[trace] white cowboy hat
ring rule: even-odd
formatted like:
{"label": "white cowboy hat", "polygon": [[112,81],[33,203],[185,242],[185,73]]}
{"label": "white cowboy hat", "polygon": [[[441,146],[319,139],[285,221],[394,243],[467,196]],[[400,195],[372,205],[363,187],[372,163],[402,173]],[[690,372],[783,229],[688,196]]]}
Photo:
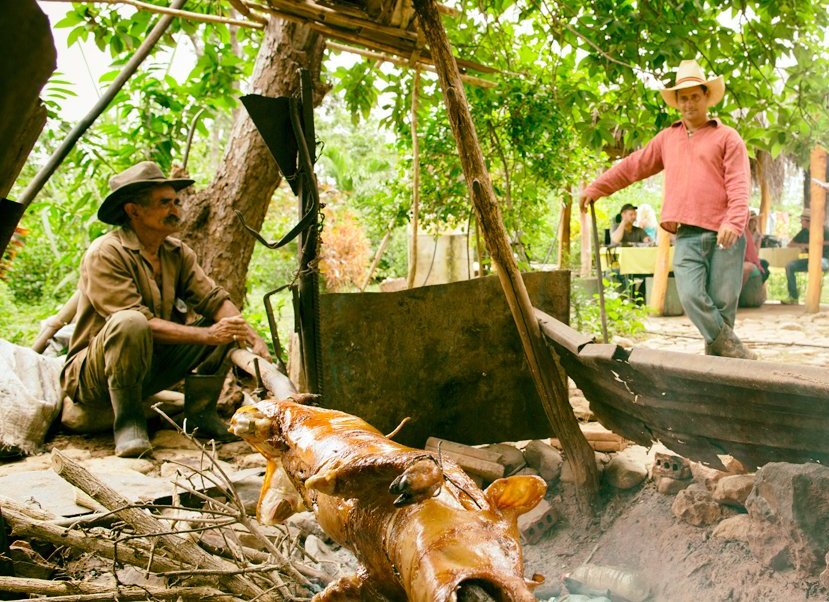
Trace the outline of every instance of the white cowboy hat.
{"label": "white cowboy hat", "polygon": [[722,75],[711,79],[706,79],[703,70],[695,60],[683,60],[677,68],[675,86],[660,90],[661,95],[667,104],[674,108],[678,108],[677,104],[676,91],[681,89],[693,87],[702,85],[707,87],[709,95],[708,107],[714,106],[721,101],[724,95],[724,81]]}

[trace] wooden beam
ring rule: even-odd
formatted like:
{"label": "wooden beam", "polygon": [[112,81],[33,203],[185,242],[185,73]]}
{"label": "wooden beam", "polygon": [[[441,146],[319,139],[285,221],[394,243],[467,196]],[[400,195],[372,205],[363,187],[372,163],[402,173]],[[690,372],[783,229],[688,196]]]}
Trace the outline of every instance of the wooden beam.
{"label": "wooden beam", "polygon": [[264,21],[260,19],[252,20],[242,20],[219,16],[199,13],[160,6],[151,4],[137,0],[41,0],[48,2],[64,2],[76,4],[111,4],[115,5],[119,4],[132,6],[140,10],[182,18],[192,21],[210,23],[218,23],[250,28],[259,29],[264,28]]}
{"label": "wooden beam", "polygon": [[[327,40],[325,45],[332,50],[357,54],[371,59],[390,63],[404,67],[412,67],[412,62],[401,57],[391,55],[364,49],[349,45]],[[466,83],[480,87],[487,88],[497,87],[497,83],[492,81],[466,74],[461,74],[461,79]],[[435,67],[420,57],[416,60],[417,66],[433,73],[437,73]]]}
{"label": "wooden beam", "polygon": [[570,224],[572,216],[572,198],[568,198],[562,203],[558,234],[558,251],[557,258],[559,269],[568,269],[570,259],[571,243],[571,229]]}
{"label": "wooden beam", "polygon": [[671,271],[670,258],[670,234],[660,227],[657,230],[657,240],[658,244],[656,261],[653,284],[649,306],[660,315],[664,315],[665,303],[667,293],[669,272]]}
{"label": "wooden beam", "polygon": [[440,81],[450,124],[456,141],[467,185],[486,243],[495,266],[522,343],[530,372],[548,418],[555,433],[561,441],[571,462],[580,506],[583,511],[591,512],[598,490],[598,475],[594,454],[580,430],[570,405],[559,367],[545,344],[524,283],[511,249],[492,184],[478,140],[456,62],[454,58],[434,0],[413,0],[421,26],[429,44]]}
{"label": "wooden beam", "polygon": [[[349,17],[353,25],[345,25],[338,15],[339,11],[325,12],[326,18],[322,20],[316,19],[305,1],[301,7],[305,10],[296,10],[294,3],[283,0],[268,0],[272,2],[279,2],[279,8],[273,5],[266,5],[244,0],[248,7],[275,15],[281,18],[302,24],[330,38],[358,45],[388,54],[396,55],[408,60],[417,52],[421,54],[416,61],[420,63],[429,64],[433,62],[427,49],[418,46],[418,37],[416,33],[406,31],[404,40],[399,34],[404,30],[378,25],[371,21]],[[497,69],[464,59],[456,59],[459,66],[483,73],[498,73]],[[382,35],[378,32],[382,30]]]}
{"label": "wooden beam", "polygon": [[420,161],[417,122],[417,114],[419,94],[419,85],[420,73],[419,69],[415,69],[412,85],[411,116],[410,121],[412,141],[413,160],[412,173],[412,208],[411,237],[409,249],[409,266],[407,277],[407,288],[414,288],[418,261],[418,246],[420,199]]}
{"label": "wooden beam", "polygon": [[[826,190],[812,180],[810,184],[810,221],[808,259],[808,280],[805,303],[805,312],[810,313],[817,313],[820,309],[820,300],[823,275],[822,266],[826,196]],[[827,164],[827,151],[818,145],[812,151],[810,157],[810,170],[811,176],[820,180],[825,179]]]}

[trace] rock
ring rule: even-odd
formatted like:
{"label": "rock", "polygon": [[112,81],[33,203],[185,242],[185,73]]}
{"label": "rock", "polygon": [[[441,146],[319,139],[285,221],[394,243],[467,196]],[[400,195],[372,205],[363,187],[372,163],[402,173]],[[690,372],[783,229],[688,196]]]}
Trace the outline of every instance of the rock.
{"label": "rock", "polygon": [[590,422],[596,419],[590,407],[589,401],[582,395],[571,395],[569,399],[573,412],[579,422]]}
{"label": "rock", "polygon": [[292,535],[298,531],[300,539],[312,534],[326,542],[332,541],[324,532],[319,525],[313,512],[305,511],[296,513],[285,520],[283,524],[287,527]]}
{"label": "rock", "polygon": [[155,467],[151,461],[140,458],[122,458],[114,456],[106,456],[108,457],[92,458],[86,460],[80,463],[91,472],[96,473],[107,473],[129,471],[134,471],[146,475],[153,471]]}
{"label": "rock", "polygon": [[[825,567],[824,557],[829,547],[829,531],[826,527],[829,504],[829,467],[813,463],[807,464],[769,463],[756,472],[754,487],[745,502],[745,507],[752,518],[766,523],[782,536],[794,568],[814,574]],[[752,538],[749,543],[752,550],[763,547],[762,537]]]}
{"label": "rock", "polygon": [[804,326],[796,322],[783,322],[778,324],[777,328],[781,330],[798,331],[802,331]]}
{"label": "rock", "polygon": [[738,541],[748,543],[749,534],[752,529],[752,522],[749,516],[745,514],[740,514],[735,516],[724,519],[714,528],[711,536],[729,541]]}
{"label": "rock", "polygon": [[694,481],[701,484],[711,491],[715,488],[717,481],[729,474],[726,472],[709,467],[697,462],[690,462],[690,468]]}
{"label": "rock", "polygon": [[523,454],[528,466],[535,469],[542,478],[549,483],[556,480],[560,476],[563,462],[561,453],[547,443],[539,440],[533,440],[523,449]]}
{"label": "rock", "polygon": [[647,478],[647,470],[646,466],[647,456],[647,451],[643,446],[633,445],[614,455],[607,465],[604,474],[606,482],[618,489],[626,490],[637,486]]}
{"label": "rock", "polygon": [[793,566],[793,560],[789,548],[789,535],[777,526],[760,521],[753,521],[753,528],[748,534],[747,543],[753,555],[763,564],[776,571],[781,571],[789,569]]}
{"label": "rock", "polygon": [[[167,478],[177,475],[184,479],[190,479],[192,483],[203,489],[201,480],[197,474],[197,471],[211,472],[217,472],[213,464],[201,455],[194,456],[192,452],[184,452],[177,456],[173,457],[167,457],[165,462],[161,465],[160,472],[161,476]],[[234,472],[234,468],[228,463],[218,460],[217,463],[225,473],[229,475]],[[208,479],[204,479],[206,488],[212,486]]]}
{"label": "rock", "polygon": [[735,458],[729,455],[721,455],[719,457],[724,467],[726,472],[730,474],[747,474],[749,471],[744,467],[742,463]]}
{"label": "rock", "polygon": [[157,449],[177,449],[194,450],[194,445],[186,436],[179,432],[174,430],[158,430],[153,436],[151,440],[151,445]]}
{"label": "rock", "polygon": [[238,458],[237,463],[238,467],[243,469],[257,467],[263,467],[267,466],[267,460],[261,453],[249,453],[251,454],[246,454]]}
{"label": "rock", "polygon": [[547,600],[552,599],[554,600],[561,595],[561,585],[559,581],[552,579],[539,585],[533,592],[537,600]]}
{"label": "rock", "polygon": [[231,461],[235,460],[237,458],[251,453],[252,449],[250,445],[244,441],[235,441],[217,445],[217,455],[220,460]]}
{"label": "rock", "polygon": [[829,552],[827,552],[825,560],[826,560],[826,569],[820,574],[819,581],[822,586],[828,590],[829,590]]}
{"label": "rock", "polygon": [[29,542],[22,540],[16,540],[8,547],[8,555],[14,569],[14,575],[17,577],[39,579],[49,579],[58,567],[45,559],[41,554],[34,550]]}
{"label": "rock", "polygon": [[510,476],[527,465],[523,454],[518,448],[513,445],[501,443],[484,446],[484,449],[498,453],[501,456],[500,463],[504,465],[504,476]]}
{"label": "rock", "polygon": [[672,513],[679,519],[696,527],[710,525],[720,520],[723,514],[721,506],[714,501],[709,491],[702,485],[694,483],[680,492],[676,497],[672,505]]}
{"label": "rock", "polygon": [[524,467],[516,472],[514,476],[522,476],[526,475],[531,476],[539,476],[538,471],[532,468],[528,467]]}
{"label": "rock", "polygon": [[674,479],[670,477],[657,477],[656,481],[657,491],[664,495],[675,495],[693,483],[693,480],[689,479]]}
{"label": "rock", "polygon": [[722,504],[743,508],[746,500],[751,491],[754,484],[754,475],[742,474],[725,476],[717,482],[713,494],[714,500]]}
{"label": "rock", "polygon": [[522,515],[518,517],[518,527],[523,540],[529,544],[534,544],[541,540],[543,537],[559,519],[559,514],[551,504],[546,500],[542,499],[536,507]]}

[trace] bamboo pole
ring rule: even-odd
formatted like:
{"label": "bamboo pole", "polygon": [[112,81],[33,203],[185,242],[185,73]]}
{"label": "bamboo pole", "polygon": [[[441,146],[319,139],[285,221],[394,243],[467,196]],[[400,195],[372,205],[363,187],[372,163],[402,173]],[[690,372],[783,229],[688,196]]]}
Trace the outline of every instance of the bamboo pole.
{"label": "bamboo pole", "polygon": [[410,249],[410,261],[407,282],[407,288],[412,289],[414,285],[417,271],[419,218],[420,186],[420,173],[419,146],[417,126],[417,115],[419,88],[420,70],[416,67],[412,85],[411,118],[411,130],[413,154],[412,181],[412,213]]}
{"label": "bamboo pole", "polygon": [[[808,281],[805,302],[805,313],[817,313],[820,309],[820,300],[823,276],[822,265],[826,198],[826,190],[812,180],[810,184],[810,223],[808,257]],[[827,164],[827,152],[823,147],[817,146],[812,151],[810,157],[810,170],[811,176],[821,180],[825,179]]]}
{"label": "bamboo pole", "polygon": [[470,195],[481,225],[482,233],[495,266],[522,343],[530,372],[548,418],[555,433],[561,441],[573,469],[578,499],[581,509],[586,512],[591,511],[598,489],[598,475],[593,451],[582,434],[568,401],[567,392],[556,362],[543,340],[528,293],[513,255],[471,116],[457,65],[454,58],[434,0],[414,0],[414,6],[431,50],[434,63],[437,68],[449,119],[456,142]]}
{"label": "bamboo pole", "polygon": [[657,230],[657,256],[654,274],[653,286],[649,306],[660,315],[664,315],[665,303],[667,294],[669,273],[671,268],[670,261],[670,234],[660,227]]}
{"label": "bamboo pole", "polygon": [[[168,14],[162,16],[153,28],[148,36],[91,110],[80,121],[72,130],[39,171],[21,195],[18,201],[25,209],[30,204],[86,131],[106,109],[123,86],[136,71],[168,28],[174,17]],[[186,0],[174,0],[171,9],[178,9],[183,6]]]}

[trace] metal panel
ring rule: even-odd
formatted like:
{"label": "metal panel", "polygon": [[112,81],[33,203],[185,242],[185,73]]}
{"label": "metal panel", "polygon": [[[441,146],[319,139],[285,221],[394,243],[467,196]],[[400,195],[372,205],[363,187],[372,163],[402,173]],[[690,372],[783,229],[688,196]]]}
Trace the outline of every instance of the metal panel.
{"label": "metal panel", "polygon": [[[548,437],[553,435],[531,379],[518,335],[497,277],[413,289],[394,293],[326,294],[320,296],[325,405],[360,416],[384,432],[389,432],[407,415],[414,419],[395,439],[409,445],[422,446],[430,435],[470,444]],[[569,272],[542,272],[523,275],[533,303],[565,320],[569,314]]]}

